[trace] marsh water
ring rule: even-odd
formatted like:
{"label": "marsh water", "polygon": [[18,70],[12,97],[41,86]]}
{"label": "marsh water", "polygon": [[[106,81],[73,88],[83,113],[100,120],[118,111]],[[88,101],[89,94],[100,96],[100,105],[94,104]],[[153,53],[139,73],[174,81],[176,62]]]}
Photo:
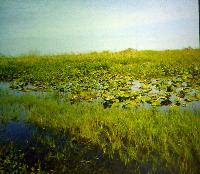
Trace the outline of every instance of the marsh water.
{"label": "marsh water", "polygon": [[[93,160],[93,168],[102,168],[107,170],[112,173],[132,173],[135,167],[137,162],[130,163],[129,165],[125,165],[118,159],[120,158],[116,156],[112,159],[105,155],[99,150],[92,146],[90,146],[77,142],[71,141],[70,135],[64,134],[58,134],[51,130],[43,128],[40,128],[30,123],[26,122],[26,119],[28,112],[26,109],[22,109],[19,113],[19,118],[3,122],[3,120],[0,124],[0,146],[2,146],[11,143],[17,149],[23,150],[27,163],[31,166],[38,162],[38,160],[42,161],[51,153],[62,154],[64,150],[69,156],[68,162],[71,161],[71,165],[73,168],[74,161],[82,159],[86,160]],[[31,91],[26,90],[26,92],[10,88],[10,84],[7,82],[0,82],[0,89],[5,92],[14,96],[26,95],[27,94],[37,96],[44,96],[51,95],[53,92]],[[195,112],[200,106],[200,101],[193,101],[184,106],[179,106],[183,112],[186,109],[188,109]],[[48,170],[55,167],[59,161],[53,160],[55,164],[49,163],[51,164],[41,164],[42,167]],[[134,85],[133,85],[131,90],[140,91],[141,84],[139,81],[135,81]],[[140,164],[140,173],[148,173],[149,165],[144,165]],[[164,112],[167,112],[171,106],[159,106],[158,108]],[[145,102],[140,105],[139,109],[143,107],[147,108],[151,108],[152,106]],[[169,172],[161,167],[159,173],[167,173]],[[154,87],[152,87],[152,92],[156,93],[160,92]],[[176,96],[172,96],[169,98],[173,101]],[[3,106],[1,106],[2,111],[3,113]],[[11,107],[19,107],[14,105]],[[80,158],[80,153],[82,155]],[[68,149],[66,152],[66,148]],[[64,163],[60,165],[64,165]]]}

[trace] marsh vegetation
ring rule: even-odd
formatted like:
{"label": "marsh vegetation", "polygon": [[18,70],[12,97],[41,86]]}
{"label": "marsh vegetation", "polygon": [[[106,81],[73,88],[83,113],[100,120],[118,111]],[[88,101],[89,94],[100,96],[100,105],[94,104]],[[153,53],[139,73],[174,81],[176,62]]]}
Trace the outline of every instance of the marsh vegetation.
{"label": "marsh vegetation", "polygon": [[70,54],[46,56],[39,56],[33,55],[14,57],[0,57],[0,78],[1,82],[0,99],[0,172],[35,173],[153,173],[198,173],[200,164],[200,132],[199,128],[200,102],[200,53],[199,49],[156,51],[138,51],[130,49],[118,52],[96,52],[81,54]]}

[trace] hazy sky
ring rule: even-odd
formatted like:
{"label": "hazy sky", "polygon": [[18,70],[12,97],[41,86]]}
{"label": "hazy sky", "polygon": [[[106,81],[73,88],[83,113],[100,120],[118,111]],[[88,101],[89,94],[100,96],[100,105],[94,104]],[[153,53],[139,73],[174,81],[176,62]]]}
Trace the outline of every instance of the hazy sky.
{"label": "hazy sky", "polygon": [[194,47],[198,47],[198,0],[0,0],[0,53],[6,54],[45,53],[80,52],[99,50],[119,50],[128,48],[145,49],[173,49],[186,47],[190,46]]}

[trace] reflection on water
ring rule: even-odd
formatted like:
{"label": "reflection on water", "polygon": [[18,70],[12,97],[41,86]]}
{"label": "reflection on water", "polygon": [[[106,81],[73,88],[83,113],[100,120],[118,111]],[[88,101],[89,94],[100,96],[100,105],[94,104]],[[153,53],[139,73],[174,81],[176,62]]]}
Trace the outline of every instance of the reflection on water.
{"label": "reflection on water", "polygon": [[10,142],[12,141],[16,146],[20,145],[25,146],[31,140],[33,135],[37,128],[32,125],[26,124],[24,122],[18,121],[20,122],[11,121],[9,122],[5,124],[0,123],[0,141],[1,143],[6,142]]}

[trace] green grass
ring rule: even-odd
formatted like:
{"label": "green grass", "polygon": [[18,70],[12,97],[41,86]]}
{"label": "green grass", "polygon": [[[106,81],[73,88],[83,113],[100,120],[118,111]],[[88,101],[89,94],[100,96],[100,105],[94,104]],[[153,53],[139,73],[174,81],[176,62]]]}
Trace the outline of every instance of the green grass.
{"label": "green grass", "polygon": [[[141,79],[154,78],[167,77],[184,74],[199,75],[200,52],[197,48],[193,50],[183,50],[161,51],[137,51],[127,50],[119,52],[106,52],[82,54],[71,54],[52,56],[29,56],[5,58],[0,58],[0,74],[1,80],[6,80],[21,79],[19,80],[30,82],[34,84],[50,86],[56,83],[72,81],[76,79],[79,80],[85,80],[89,77],[98,80],[97,78],[103,78],[102,80],[110,76],[133,76],[134,79]],[[105,78],[100,76],[105,75]],[[74,77],[78,75],[80,77]]]}
{"label": "green grass", "polygon": [[103,106],[97,103],[89,103],[85,102],[72,105],[68,103],[61,103],[51,98],[43,99],[25,95],[16,97],[10,96],[1,97],[7,101],[3,104],[12,105],[18,103],[28,109],[28,114],[27,121],[45,130],[52,130],[59,134],[68,134],[74,142],[75,141],[94,146],[112,159],[117,155],[126,165],[134,161],[145,166],[150,162],[151,164],[149,171],[154,171],[159,170],[159,167],[166,169],[172,173],[198,173],[198,165],[200,161],[200,142],[199,135],[200,133],[199,126],[193,124],[193,120],[200,115],[188,111],[180,112],[178,108],[172,107],[170,111],[166,113],[153,109],[143,109],[139,110],[112,108],[104,109]]}
{"label": "green grass", "polygon": [[[69,133],[73,137],[78,138],[78,140],[95,145],[112,158],[115,153],[119,155],[122,161],[126,163],[130,162],[131,160],[142,161],[146,162],[150,160],[158,160],[157,162],[163,162],[165,166],[173,172],[175,171],[183,173],[188,173],[197,172],[197,165],[199,162],[200,149],[199,134],[199,127],[192,125],[192,120],[193,114],[189,112],[179,113],[181,112],[172,109],[169,113],[164,113],[153,110],[148,110],[146,109],[138,111],[132,110],[108,109],[103,109],[103,107],[95,104],[81,104],[64,106],[66,105],[56,105],[57,104],[49,102],[41,107],[32,107],[29,121],[33,122],[42,127],[46,126],[56,130]],[[47,108],[52,108],[47,110]]]}

